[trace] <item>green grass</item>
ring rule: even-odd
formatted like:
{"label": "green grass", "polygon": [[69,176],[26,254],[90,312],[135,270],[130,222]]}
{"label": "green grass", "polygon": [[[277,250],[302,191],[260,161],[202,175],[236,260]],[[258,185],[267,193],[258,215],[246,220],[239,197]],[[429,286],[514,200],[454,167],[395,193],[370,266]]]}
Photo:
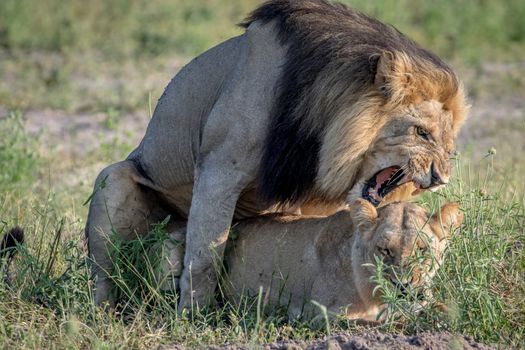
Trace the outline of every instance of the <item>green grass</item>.
{"label": "green grass", "polygon": [[29,183],[36,178],[36,174],[39,164],[39,160],[36,140],[29,137],[24,129],[23,121],[19,112],[11,112],[0,118],[0,162],[2,169],[0,173],[0,187],[5,191],[14,189],[18,183]]}
{"label": "green grass", "polygon": [[[164,344],[184,344],[190,347],[238,342],[256,344],[283,339],[309,340],[331,333],[361,329],[347,321],[337,318],[328,322],[287,321],[283,312],[266,313],[259,298],[243,300],[239,305],[226,304],[221,307],[181,316],[177,314],[175,295],[159,290],[154,272],[157,259],[148,248],[165,238],[162,224],[149,236],[129,242],[116,242],[113,255],[118,267],[114,274],[118,295],[123,304],[118,315],[108,315],[94,307],[83,238],[83,229],[86,207],[81,206],[90,194],[85,188],[56,192],[49,186],[45,176],[45,164],[56,159],[53,155],[37,156],[37,144],[29,142],[31,138],[23,132],[21,115],[11,114],[9,118],[0,120],[4,138],[10,148],[0,148],[0,158],[9,159],[7,166],[26,170],[35,176],[22,177],[8,176],[0,193],[0,208],[1,232],[17,223],[26,228],[27,244],[16,261],[13,288],[0,283],[0,346],[7,348],[149,348]],[[390,296],[385,298],[392,315],[389,322],[382,327],[385,331],[396,329],[409,334],[423,330],[441,331],[445,330],[473,336],[479,341],[525,347],[525,256],[523,249],[525,242],[525,201],[508,183],[492,180],[494,164],[498,162],[498,155],[490,155],[469,172],[466,160],[458,163],[455,179],[442,193],[422,196],[420,203],[432,210],[449,200],[459,201],[465,213],[465,220],[460,232],[452,239],[443,265],[434,280],[432,305],[439,302],[448,306],[449,314],[438,313],[427,307],[416,317],[408,312],[412,306],[411,301]],[[30,163],[23,161],[34,156],[40,161]],[[383,283],[382,288],[388,291],[389,286]]]}
{"label": "green grass", "polygon": [[213,44],[240,32],[234,24],[248,12],[256,2],[236,0],[226,2],[214,0],[208,0],[191,2],[181,0],[129,1],[125,0],[111,1],[95,0],[90,2],[90,6],[79,0],[64,2],[56,0],[47,0],[43,1],[29,0],[16,1],[7,0],[0,3],[0,46],[9,49],[25,49],[53,51],[99,50],[106,54],[123,57],[129,55],[157,55],[161,53],[172,52],[193,54],[204,50]]}

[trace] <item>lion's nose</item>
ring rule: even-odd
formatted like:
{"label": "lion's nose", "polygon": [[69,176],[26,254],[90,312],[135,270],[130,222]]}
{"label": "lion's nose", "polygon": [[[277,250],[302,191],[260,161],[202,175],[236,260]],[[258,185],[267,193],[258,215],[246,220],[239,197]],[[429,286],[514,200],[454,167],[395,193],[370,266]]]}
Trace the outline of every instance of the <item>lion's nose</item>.
{"label": "lion's nose", "polygon": [[434,162],[432,162],[431,169],[431,186],[437,186],[444,185],[448,183],[448,181],[444,180],[444,179],[436,168]]}

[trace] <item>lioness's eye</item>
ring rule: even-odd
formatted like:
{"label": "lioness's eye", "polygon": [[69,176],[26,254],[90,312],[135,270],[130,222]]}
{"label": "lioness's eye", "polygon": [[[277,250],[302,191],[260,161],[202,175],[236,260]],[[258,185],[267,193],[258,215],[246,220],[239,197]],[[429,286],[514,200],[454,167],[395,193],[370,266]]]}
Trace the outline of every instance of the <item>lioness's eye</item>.
{"label": "lioness's eye", "polygon": [[392,252],[388,249],[386,248],[378,248],[379,253],[385,257],[390,257],[392,256]]}
{"label": "lioness's eye", "polygon": [[428,247],[419,247],[418,250],[420,255],[426,255],[428,252]]}
{"label": "lioness's eye", "polygon": [[419,126],[416,127],[416,132],[418,136],[422,137],[423,139],[428,140],[429,134],[429,132],[423,128]]}

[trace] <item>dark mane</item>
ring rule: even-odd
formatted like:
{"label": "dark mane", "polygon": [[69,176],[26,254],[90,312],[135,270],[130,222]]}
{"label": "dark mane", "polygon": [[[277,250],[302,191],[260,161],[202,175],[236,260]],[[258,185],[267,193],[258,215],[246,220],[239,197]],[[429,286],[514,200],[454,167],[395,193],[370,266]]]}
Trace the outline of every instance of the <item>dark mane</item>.
{"label": "dark mane", "polygon": [[[437,56],[423,49],[394,28],[338,3],[333,4],[324,0],[271,0],[258,7],[241,25],[246,28],[255,20],[265,23],[274,22],[278,31],[278,38],[282,44],[287,46],[287,55],[278,87],[278,97],[274,108],[265,150],[260,165],[260,196],[269,203],[296,203],[315,195],[315,181],[317,173],[324,129],[333,117],[334,104],[353,103],[373,82],[379,55],[386,51],[394,52],[401,51],[431,63],[439,69],[451,71]],[[313,99],[308,97],[314,83],[321,75],[325,76],[330,69],[344,72],[343,76],[338,76],[338,81],[348,81],[345,90],[337,90]],[[343,92],[354,97],[342,99]],[[314,117],[308,114],[313,111],[318,111]]]}

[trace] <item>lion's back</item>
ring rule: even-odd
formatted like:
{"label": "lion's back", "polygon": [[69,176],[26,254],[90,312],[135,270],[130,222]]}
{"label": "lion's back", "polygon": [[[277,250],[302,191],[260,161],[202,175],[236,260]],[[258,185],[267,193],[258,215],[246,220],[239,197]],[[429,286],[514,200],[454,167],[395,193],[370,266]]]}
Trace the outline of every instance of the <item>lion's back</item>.
{"label": "lion's back", "polygon": [[189,209],[195,172],[201,160],[211,151],[217,152],[227,135],[226,141],[238,145],[222,153],[249,153],[250,161],[254,158],[258,164],[267,127],[270,111],[274,101],[274,88],[280,73],[281,60],[284,54],[272,31],[271,25],[260,26],[254,24],[254,29],[222,43],[192,60],[171,80],[159,101],[142,142],[129,157],[139,164],[144,174],[161,190],[177,196],[184,191],[184,209]]}
{"label": "lion's back", "polygon": [[[168,84],[159,100],[142,142],[131,156],[138,158],[148,175],[156,183],[165,188],[177,187],[181,185],[193,181],[194,167],[197,158],[202,128],[206,121],[221,88],[221,84],[227,77],[236,56],[242,48],[242,37],[235,37],[215,47],[194,59],[181,69]],[[220,60],[221,55],[225,60]]]}

